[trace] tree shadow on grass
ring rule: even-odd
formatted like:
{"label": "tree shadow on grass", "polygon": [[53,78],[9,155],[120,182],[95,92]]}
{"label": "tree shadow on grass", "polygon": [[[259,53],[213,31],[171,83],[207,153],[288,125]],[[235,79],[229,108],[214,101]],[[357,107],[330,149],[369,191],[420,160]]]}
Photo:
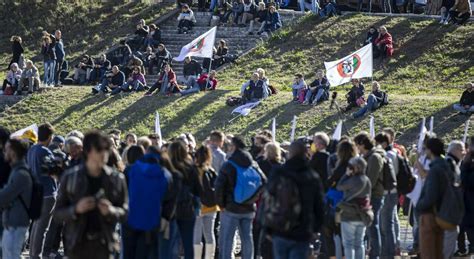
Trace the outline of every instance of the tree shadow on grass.
{"label": "tree shadow on grass", "polygon": [[59,116],[51,122],[53,125],[59,123],[70,115],[75,112],[84,110],[86,106],[87,107],[96,104],[99,102],[103,101],[103,99],[100,99],[95,96],[88,96],[87,98],[75,104],[70,106]]}
{"label": "tree shadow on grass", "polygon": [[[204,109],[209,105],[232,91],[228,90],[217,90],[204,93],[197,99],[192,102],[187,108],[181,111],[176,114],[176,118],[180,119],[168,121],[162,128],[162,132],[173,132],[178,129],[182,127],[186,123],[187,123],[200,111]],[[189,97],[185,97],[180,99],[179,101],[189,101]],[[215,113],[222,113],[221,109]],[[213,123],[219,123],[214,121]]]}

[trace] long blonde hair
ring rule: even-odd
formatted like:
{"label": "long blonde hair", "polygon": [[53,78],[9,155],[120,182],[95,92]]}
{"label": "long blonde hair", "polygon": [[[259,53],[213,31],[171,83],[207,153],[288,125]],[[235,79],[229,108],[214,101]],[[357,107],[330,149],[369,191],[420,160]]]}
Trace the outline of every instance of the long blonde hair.
{"label": "long blonde hair", "polygon": [[278,143],[270,142],[264,146],[264,155],[267,160],[278,162],[281,162],[282,159],[281,154],[281,149],[279,144]]}

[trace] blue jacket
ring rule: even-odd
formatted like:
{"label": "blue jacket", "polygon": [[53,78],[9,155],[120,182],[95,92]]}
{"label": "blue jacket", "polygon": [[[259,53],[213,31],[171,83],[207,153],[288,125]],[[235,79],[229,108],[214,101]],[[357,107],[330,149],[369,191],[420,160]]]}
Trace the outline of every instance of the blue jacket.
{"label": "blue jacket", "polygon": [[57,40],[54,35],[51,34],[50,36],[54,45],[54,49],[56,56],[57,59],[59,60],[63,60],[65,56],[64,44],[62,40],[61,39]]}
{"label": "blue jacket", "polygon": [[279,13],[275,11],[274,13],[267,13],[266,22],[266,27],[272,31],[276,30],[282,27],[282,22]]}

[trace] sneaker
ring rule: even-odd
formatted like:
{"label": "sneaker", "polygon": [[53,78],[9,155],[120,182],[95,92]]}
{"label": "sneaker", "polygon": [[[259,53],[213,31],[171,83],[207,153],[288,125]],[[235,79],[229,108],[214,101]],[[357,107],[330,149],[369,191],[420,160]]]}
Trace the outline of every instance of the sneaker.
{"label": "sneaker", "polygon": [[462,252],[458,250],[459,251],[455,252],[453,256],[456,257],[463,257],[467,255],[468,255],[468,253],[464,251],[465,252]]}
{"label": "sneaker", "polygon": [[449,24],[447,20],[446,19],[443,23],[443,25],[448,25]]}
{"label": "sneaker", "polygon": [[306,105],[304,106],[309,105],[309,102],[308,101],[304,101],[302,104],[302,105]]}
{"label": "sneaker", "polygon": [[441,19],[439,23],[440,24],[444,24],[445,20],[443,19]]}
{"label": "sneaker", "polygon": [[92,94],[96,94],[100,92],[94,87],[92,89]]}

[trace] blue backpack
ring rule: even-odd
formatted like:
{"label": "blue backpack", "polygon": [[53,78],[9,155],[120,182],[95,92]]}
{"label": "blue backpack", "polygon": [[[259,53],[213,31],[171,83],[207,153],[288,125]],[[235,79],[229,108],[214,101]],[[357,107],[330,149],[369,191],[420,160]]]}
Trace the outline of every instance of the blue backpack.
{"label": "blue backpack", "polygon": [[[171,178],[171,174],[158,163],[160,158],[159,155],[149,154],[134,163],[128,172],[129,204],[128,225],[133,229],[145,231],[150,231],[159,228],[161,219],[161,211],[162,201],[167,191],[169,182]],[[149,161],[151,159],[158,160],[156,163]]]}
{"label": "blue backpack", "polygon": [[255,200],[262,186],[263,186],[261,177],[257,170],[252,166],[246,167],[242,167],[238,165],[234,162],[230,160],[227,161],[236,168],[236,183],[234,187],[234,202],[241,204],[252,204]]}

